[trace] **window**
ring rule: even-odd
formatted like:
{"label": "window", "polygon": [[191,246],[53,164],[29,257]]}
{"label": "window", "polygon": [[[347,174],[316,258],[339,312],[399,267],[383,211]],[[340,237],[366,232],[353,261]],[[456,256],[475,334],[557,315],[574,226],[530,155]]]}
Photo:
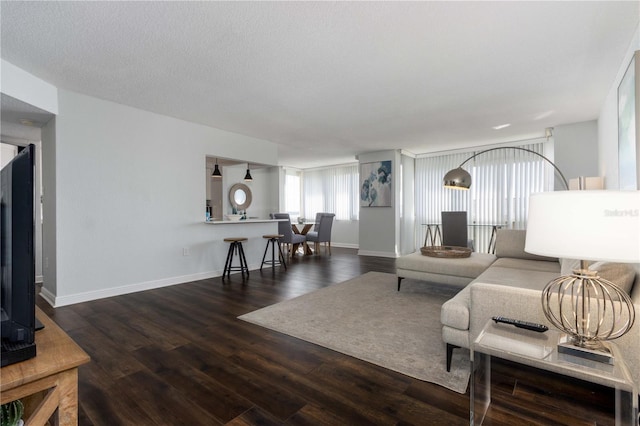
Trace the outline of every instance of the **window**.
{"label": "window", "polygon": [[299,172],[291,172],[287,171],[285,177],[285,186],[284,190],[285,196],[285,211],[291,216],[292,220],[296,220],[300,216],[301,200],[301,181]]}
{"label": "window", "polygon": [[331,212],[336,214],[336,220],[359,220],[359,173],[357,164],[338,166],[324,169],[305,171],[303,177],[303,211],[305,216],[312,216],[319,212]]}
{"label": "window", "polygon": [[[420,158],[416,159],[416,244],[423,244],[427,227],[422,224],[439,223],[441,211],[467,211],[469,224],[484,225],[500,225],[507,228],[522,229],[526,228],[529,197],[531,193],[553,190],[554,171],[552,166],[542,158],[534,154],[517,150],[499,150],[483,153],[463,166],[471,174],[473,183],[469,191],[452,190],[443,187],[442,180],[445,174],[482,149],[474,151],[462,152]],[[491,228],[487,226],[487,230],[475,229],[468,234],[473,238],[476,251],[487,251]],[[542,140],[538,142],[520,146],[545,156],[545,150],[552,144]]]}

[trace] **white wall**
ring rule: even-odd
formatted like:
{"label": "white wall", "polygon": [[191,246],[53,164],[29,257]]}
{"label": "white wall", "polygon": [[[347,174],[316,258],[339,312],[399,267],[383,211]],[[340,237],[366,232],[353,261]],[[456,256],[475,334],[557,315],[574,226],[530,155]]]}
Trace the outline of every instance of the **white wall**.
{"label": "white wall", "polygon": [[[278,148],[272,143],[211,128],[66,91],[59,90],[59,113],[56,119],[54,144],[55,170],[54,176],[55,196],[56,285],[50,288],[55,304],[59,305],[182,282],[221,274],[227,247],[221,240],[224,235],[240,231],[232,225],[208,225],[203,223],[206,182],[202,178],[206,171],[202,161],[206,155],[245,159],[266,164],[276,164]],[[250,264],[260,262],[263,241],[251,241],[247,250]],[[256,204],[266,203],[260,197],[270,197],[258,193]],[[188,248],[190,256],[183,256],[183,248]],[[47,169],[49,154],[44,160]]]}
{"label": "white wall", "polygon": [[401,153],[402,175],[401,174],[402,182],[399,183],[402,191],[401,195],[400,216],[400,254],[404,255],[414,252],[416,247],[415,240],[415,157],[406,153]]}
{"label": "white wall", "polygon": [[358,249],[359,247],[359,225],[360,221],[340,220],[334,220],[332,227],[331,246],[334,247],[340,247]]}
{"label": "white wall", "polygon": [[359,255],[390,257],[396,257],[400,255],[400,228],[399,217],[401,197],[400,184],[402,180],[400,172],[401,157],[397,149],[358,155],[359,164],[388,160],[392,160],[392,167],[393,207],[361,207],[359,218]]}
{"label": "white wall", "polygon": [[[617,99],[617,89],[635,51],[640,49],[640,24],[639,24],[622,61],[615,79],[612,83],[605,101],[601,109],[598,121],[599,159],[599,170],[600,176],[605,176],[605,189],[619,189],[618,168],[618,152]],[[639,158],[637,163],[640,167],[640,146],[636,146],[636,154]],[[636,123],[637,127],[640,123]]]}
{"label": "white wall", "polygon": [[596,120],[556,126],[553,131],[554,139],[554,162],[566,177],[567,181],[581,176],[590,177],[599,176],[598,159],[598,128]]}

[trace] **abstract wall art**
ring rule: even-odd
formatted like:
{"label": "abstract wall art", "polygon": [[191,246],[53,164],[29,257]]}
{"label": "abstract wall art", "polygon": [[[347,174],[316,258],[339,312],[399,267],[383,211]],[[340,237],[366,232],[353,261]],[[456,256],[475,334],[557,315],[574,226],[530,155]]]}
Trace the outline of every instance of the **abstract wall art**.
{"label": "abstract wall art", "polygon": [[393,201],[392,192],[392,160],[383,161],[360,164],[360,207],[391,207]]}

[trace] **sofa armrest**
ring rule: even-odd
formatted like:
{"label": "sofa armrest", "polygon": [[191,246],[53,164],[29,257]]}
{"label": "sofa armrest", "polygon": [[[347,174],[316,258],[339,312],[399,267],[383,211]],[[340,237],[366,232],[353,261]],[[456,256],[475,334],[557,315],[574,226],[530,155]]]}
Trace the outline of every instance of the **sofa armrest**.
{"label": "sofa armrest", "polygon": [[507,286],[476,282],[470,285],[470,324],[469,331],[470,345],[475,340],[486,324],[494,316],[500,316],[538,323],[553,327],[544,316],[541,303],[541,291]]}
{"label": "sofa armrest", "polygon": [[[555,328],[545,317],[542,309],[541,298],[541,291],[476,282],[470,285],[470,322],[469,339],[470,347],[491,317],[497,315],[531,322],[544,324],[555,330]],[[640,322],[637,317],[634,325],[628,333],[613,341],[619,348],[635,382],[640,383],[640,328]],[[640,306],[636,302],[635,306],[636,316],[640,315]]]}

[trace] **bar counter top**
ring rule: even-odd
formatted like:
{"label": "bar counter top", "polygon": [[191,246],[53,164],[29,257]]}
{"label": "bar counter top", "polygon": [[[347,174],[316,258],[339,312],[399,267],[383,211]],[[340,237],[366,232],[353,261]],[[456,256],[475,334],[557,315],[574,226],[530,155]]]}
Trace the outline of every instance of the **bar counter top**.
{"label": "bar counter top", "polygon": [[206,221],[203,223],[217,225],[235,224],[258,223],[268,223],[275,222],[286,221],[286,219],[266,219],[251,218],[247,219],[235,221],[229,220],[214,220]]}

